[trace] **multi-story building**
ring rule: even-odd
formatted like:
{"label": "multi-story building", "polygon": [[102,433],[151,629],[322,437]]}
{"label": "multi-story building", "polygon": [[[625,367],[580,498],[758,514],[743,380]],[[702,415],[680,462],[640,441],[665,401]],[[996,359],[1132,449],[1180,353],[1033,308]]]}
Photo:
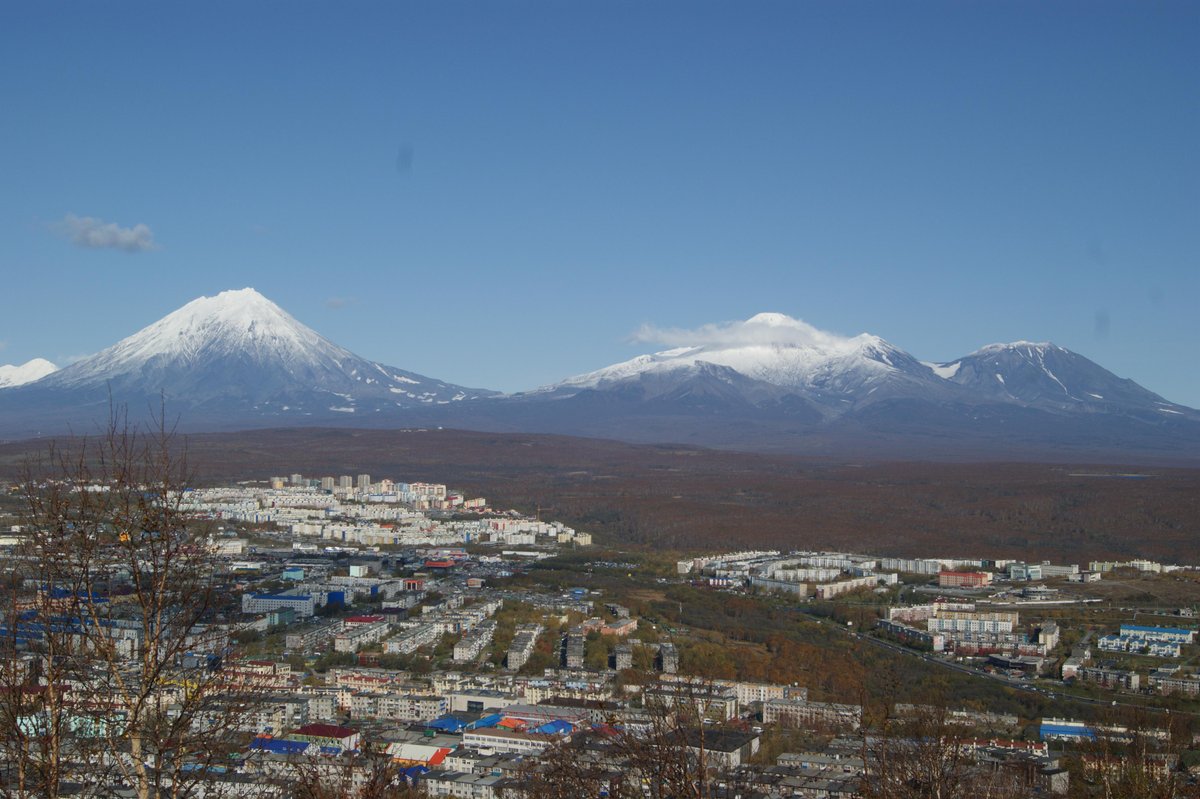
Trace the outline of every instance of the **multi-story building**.
{"label": "multi-story building", "polygon": [[679,668],[679,655],[677,647],[672,643],[664,643],[660,645],[656,660],[656,664],[661,671],[666,674],[674,674],[678,672]]}
{"label": "multi-story building", "polygon": [[292,608],[298,618],[307,618],[314,615],[316,604],[314,597],[310,595],[300,594],[243,594],[242,599],[242,612],[249,614],[264,614],[274,610],[285,608]]}
{"label": "multi-story building", "polygon": [[309,629],[287,632],[285,639],[285,644],[288,650],[299,652],[309,652],[325,644],[334,638],[342,630],[343,624],[340,620],[323,623]]}
{"label": "multi-story building", "polygon": [[901,622],[881,618],[877,623],[877,627],[892,636],[921,648],[936,652],[942,652],[945,648],[945,634],[924,630],[910,626]]}
{"label": "multi-story building", "polygon": [[881,583],[895,583],[897,579],[896,574],[870,574],[870,575],[829,583],[819,584],[814,587],[815,594],[818,599],[831,599],[837,596],[866,588],[872,588]]}
{"label": "multi-story building", "polygon": [[1110,688],[1118,688],[1133,691],[1139,690],[1140,684],[1140,677],[1136,672],[1132,672],[1098,667],[1080,667],[1077,671],[1076,678],[1080,681],[1093,683]]}
{"label": "multi-story building", "polygon": [[983,587],[991,584],[992,576],[989,572],[974,571],[970,572],[950,571],[941,571],[938,575],[938,587]]}
{"label": "multi-story building", "polygon": [[1045,621],[1039,629],[1037,635],[1037,642],[1042,647],[1044,652],[1047,653],[1058,645],[1060,638],[1060,629],[1056,622],[1050,621]]}
{"label": "multi-story building", "polygon": [[624,637],[637,630],[638,624],[637,619],[631,618],[623,618],[611,623],[606,623],[601,627],[600,632],[605,635],[612,635],[618,637]]}
{"label": "multi-story building", "polygon": [[1012,634],[1019,623],[1019,614],[1015,612],[988,612],[941,611],[934,617],[927,620],[927,629],[931,632],[939,632],[952,636],[965,633]]}
{"label": "multi-story building", "polygon": [[370,717],[405,723],[411,723],[431,721],[449,713],[449,703],[445,697],[429,695],[389,693],[371,695],[370,708]]}
{"label": "multi-story building", "polygon": [[583,668],[585,656],[585,645],[586,639],[584,634],[579,632],[569,632],[565,638],[563,647],[564,653],[563,663],[568,668],[576,669]]}
{"label": "multi-story building", "polygon": [[463,738],[463,746],[478,749],[489,749],[493,751],[529,755],[539,754],[551,745],[554,739],[548,735],[521,732],[503,728],[486,728],[464,731]]}
{"label": "multi-story building", "polygon": [[616,645],[613,650],[613,668],[617,671],[621,671],[633,668],[633,655],[634,649],[633,642],[626,641]]}
{"label": "multi-story building", "polygon": [[453,658],[456,662],[468,662],[476,660],[486,647],[492,640],[497,626],[495,621],[489,620],[480,623],[472,628],[454,645]]}
{"label": "multi-story building", "polygon": [[1119,633],[1101,637],[1097,642],[1098,648],[1104,651],[1141,653],[1156,657],[1177,658],[1181,656],[1181,645],[1193,643],[1197,631],[1180,628],[1165,628],[1123,624]]}
{"label": "multi-story building", "polygon": [[419,624],[402,631],[384,642],[385,652],[393,654],[410,654],[422,646],[435,644],[442,636],[437,624]]}
{"label": "multi-story building", "polygon": [[1200,695],[1200,678],[1193,676],[1179,676],[1172,674],[1158,674],[1152,673],[1148,679],[1148,685],[1162,694],[1180,693],[1185,695],[1194,697]]}
{"label": "multi-story building", "polygon": [[508,669],[516,671],[522,668],[528,661],[533,652],[538,638],[544,630],[542,624],[518,624],[507,654],[506,665]]}
{"label": "multi-story building", "polygon": [[664,681],[646,688],[643,693],[644,700],[647,705],[674,709],[679,708],[693,709],[700,717],[713,719],[719,721],[726,721],[735,717],[739,708],[736,689],[728,685],[721,685],[690,680]]}
{"label": "multi-story building", "polygon": [[1126,624],[1122,624],[1120,628],[1120,635],[1152,642],[1176,643],[1182,645],[1194,643],[1197,634],[1195,630],[1183,628],[1171,628]]}
{"label": "multi-story building", "polygon": [[371,623],[348,625],[334,637],[334,651],[352,653],[357,651],[362,647],[379,641],[388,635],[391,629],[390,623],[386,621],[376,621]]}
{"label": "multi-story building", "polygon": [[812,728],[829,727],[857,729],[861,723],[862,707],[855,705],[810,702],[805,699],[768,699],[763,705],[763,719],[765,723],[774,723],[790,726]]}
{"label": "multi-story building", "polygon": [[507,794],[514,781],[512,778],[493,774],[482,774],[454,771],[433,771],[423,777],[421,781],[425,794],[431,797],[453,797],[457,799],[499,799]]}

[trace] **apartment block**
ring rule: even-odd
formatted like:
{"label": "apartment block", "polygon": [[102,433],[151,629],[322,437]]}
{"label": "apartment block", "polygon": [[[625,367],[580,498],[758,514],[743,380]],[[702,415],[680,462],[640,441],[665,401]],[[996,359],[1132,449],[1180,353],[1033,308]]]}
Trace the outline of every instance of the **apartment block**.
{"label": "apartment block", "polygon": [[242,612],[249,614],[263,614],[285,608],[292,608],[298,618],[307,618],[314,615],[316,604],[314,597],[310,595],[290,594],[244,594],[242,598]]}
{"label": "apartment block", "polygon": [[544,630],[542,625],[534,623],[518,625],[507,654],[506,665],[509,670],[518,670],[526,664],[533,653],[537,640]]}

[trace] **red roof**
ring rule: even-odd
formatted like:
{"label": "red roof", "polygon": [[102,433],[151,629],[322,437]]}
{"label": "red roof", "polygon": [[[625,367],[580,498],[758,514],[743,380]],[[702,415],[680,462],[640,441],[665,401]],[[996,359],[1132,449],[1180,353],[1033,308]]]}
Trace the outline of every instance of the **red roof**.
{"label": "red roof", "polygon": [[385,620],[385,617],[380,615],[363,615],[359,616],[349,617],[344,620],[345,623],[356,624],[372,623]]}
{"label": "red roof", "polygon": [[349,728],[333,725],[316,723],[303,726],[295,730],[292,734],[313,737],[321,737],[333,739],[344,739],[357,734],[357,731]]}

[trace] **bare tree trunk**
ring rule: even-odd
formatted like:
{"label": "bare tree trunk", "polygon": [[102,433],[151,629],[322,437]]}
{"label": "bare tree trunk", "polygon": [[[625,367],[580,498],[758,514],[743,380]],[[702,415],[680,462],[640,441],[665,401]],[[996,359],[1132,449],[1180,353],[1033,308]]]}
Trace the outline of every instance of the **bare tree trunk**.
{"label": "bare tree trunk", "polygon": [[[70,451],[51,448],[42,462],[29,464],[22,484],[26,507],[21,550],[14,565],[4,606],[6,685],[0,717],[11,723],[4,748],[17,754],[14,795],[58,796],[62,783],[85,774],[85,791],[96,793],[121,780],[141,799],[191,796],[212,765],[223,763],[235,741],[231,735],[262,693],[259,687],[218,667],[227,654],[228,625],[221,626],[214,577],[217,565],[204,537],[205,527],[181,506],[190,479],[173,434],[162,425],[146,434],[132,429],[115,414],[106,433],[98,438],[72,441]],[[38,676],[16,683],[16,663],[30,656],[40,665]],[[36,688],[37,708],[29,708],[29,693]],[[29,736],[30,719],[37,721],[36,736]],[[118,583],[127,587],[124,596],[112,590]]]}

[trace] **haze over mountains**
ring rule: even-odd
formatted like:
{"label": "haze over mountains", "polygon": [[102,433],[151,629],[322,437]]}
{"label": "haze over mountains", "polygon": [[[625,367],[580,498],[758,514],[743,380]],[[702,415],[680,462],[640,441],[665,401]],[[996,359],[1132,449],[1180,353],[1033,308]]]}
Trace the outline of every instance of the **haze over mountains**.
{"label": "haze over mountains", "polygon": [[648,336],[671,347],[531,391],[508,395],[453,384],[361,358],[306,327],[252,288],[198,299],[100,353],[44,375],[52,363],[0,368],[0,435],[11,438],[89,431],[106,416],[111,400],[138,417],[159,409],[161,401],[185,431],[207,431],[289,426],[442,426],[495,431],[550,432],[631,440],[836,455],[895,457],[1075,457],[1200,460],[1200,412],[1171,402],[1077,354],[1048,343],[996,344],[945,364],[924,363],[878,336],[840,337],[774,312],[685,334],[653,331]]}

